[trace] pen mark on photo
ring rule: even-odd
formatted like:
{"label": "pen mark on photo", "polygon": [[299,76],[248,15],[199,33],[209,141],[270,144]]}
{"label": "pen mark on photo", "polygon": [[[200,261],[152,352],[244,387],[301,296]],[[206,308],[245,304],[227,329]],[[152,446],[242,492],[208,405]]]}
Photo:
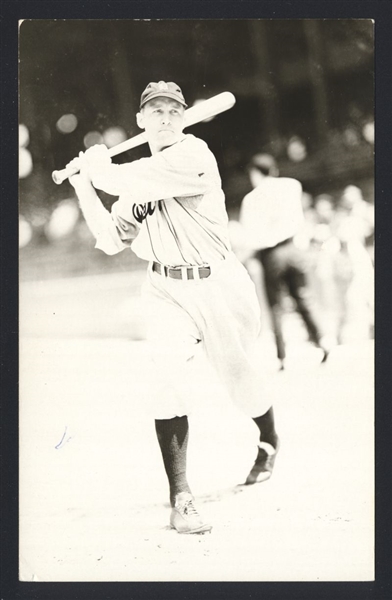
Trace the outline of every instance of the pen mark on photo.
{"label": "pen mark on photo", "polygon": [[[55,449],[57,449],[61,448],[64,444],[63,444],[67,431],[67,426],[65,426],[65,430],[61,440],[60,441],[55,447]],[[71,435],[66,441],[65,443],[69,441],[71,439]]]}

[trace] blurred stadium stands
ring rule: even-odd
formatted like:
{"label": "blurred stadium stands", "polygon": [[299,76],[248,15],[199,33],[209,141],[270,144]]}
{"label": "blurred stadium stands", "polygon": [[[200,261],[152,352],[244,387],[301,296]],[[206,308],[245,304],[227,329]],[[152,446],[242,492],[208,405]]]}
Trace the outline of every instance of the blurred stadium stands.
{"label": "blurred stadium stands", "polygon": [[[36,279],[138,269],[144,265],[130,251],[111,258],[93,249],[93,242],[80,219],[75,220],[74,227],[58,236],[48,234],[48,225],[56,208],[64,201],[75,200],[68,181],[58,187],[51,181],[51,171],[62,167],[84,147],[87,139],[97,139],[115,128],[130,137],[139,133],[134,118],[141,90],[152,80],[176,80],[182,87],[189,105],[225,90],[233,91],[237,99],[236,107],[207,123],[198,124],[189,131],[205,139],[217,158],[226,195],[228,212],[234,218],[244,194],[251,188],[244,168],[254,152],[265,151],[273,153],[279,161],[281,175],[297,177],[312,196],[323,193],[339,194],[346,185],[355,184],[362,189],[366,201],[373,202],[374,148],[374,70],[373,25],[371,20],[358,19],[312,20],[271,20],[25,20],[20,27],[20,124],[27,128],[28,140],[22,149],[32,157],[32,169],[21,174],[19,203],[23,230],[20,253],[20,279]],[[147,145],[116,157],[118,163],[149,154]],[[108,208],[115,198],[104,197],[103,201]]]}

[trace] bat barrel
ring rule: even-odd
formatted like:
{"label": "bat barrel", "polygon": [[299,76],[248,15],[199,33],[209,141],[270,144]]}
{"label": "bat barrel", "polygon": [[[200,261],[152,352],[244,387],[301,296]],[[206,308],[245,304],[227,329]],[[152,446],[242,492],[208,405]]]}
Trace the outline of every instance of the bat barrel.
{"label": "bat barrel", "polygon": [[233,107],[236,101],[235,97],[231,92],[225,91],[207,100],[205,100],[189,108],[185,113],[185,128],[205,120],[215,116]]}

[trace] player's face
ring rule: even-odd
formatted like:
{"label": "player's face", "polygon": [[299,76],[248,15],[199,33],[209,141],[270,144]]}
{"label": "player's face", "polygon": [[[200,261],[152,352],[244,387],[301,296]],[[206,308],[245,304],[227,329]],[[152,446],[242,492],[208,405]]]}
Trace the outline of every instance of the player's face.
{"label": "player's face", "polygon": [[137,120],[139,126],[145,129],[145,134],[150,145],[154,151],[158,151],[177,142],[180,138],[184,127],[184,107],[178,102],[169,98],[159,97],[148,101],[138,116]]}

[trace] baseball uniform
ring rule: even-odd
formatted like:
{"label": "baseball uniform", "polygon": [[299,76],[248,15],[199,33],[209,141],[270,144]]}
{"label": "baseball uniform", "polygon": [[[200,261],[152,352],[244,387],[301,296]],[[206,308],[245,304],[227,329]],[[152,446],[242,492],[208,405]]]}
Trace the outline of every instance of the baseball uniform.
{"label": "baseball uniform", "polygon": [[146,281],[142,289],[148,340],[154,365],[154,378],[157,388],[151,408],[156,419],[167,419],[191,413],[189,389],[199,384],[196,366],[198,354],[203,350],[234,400],[245,413],[252,417],[263,414],[271,407],[271,401],[263,395],[259,371],[254,360],[255,344],[259,331],[259,306],[254,285],[245,269],[232,252],[228,235],[228,217],[216,159],[205,142],[190,134],[183,134],[178,142],[149,157],[122,165],[114,165],[107,154],[91,165],[89,173],[94,187],[119,197],[109,213],[99,202],[96,206],[96,247],[108,254],[114,254],[130,247],[141,258],[149,262]]}

